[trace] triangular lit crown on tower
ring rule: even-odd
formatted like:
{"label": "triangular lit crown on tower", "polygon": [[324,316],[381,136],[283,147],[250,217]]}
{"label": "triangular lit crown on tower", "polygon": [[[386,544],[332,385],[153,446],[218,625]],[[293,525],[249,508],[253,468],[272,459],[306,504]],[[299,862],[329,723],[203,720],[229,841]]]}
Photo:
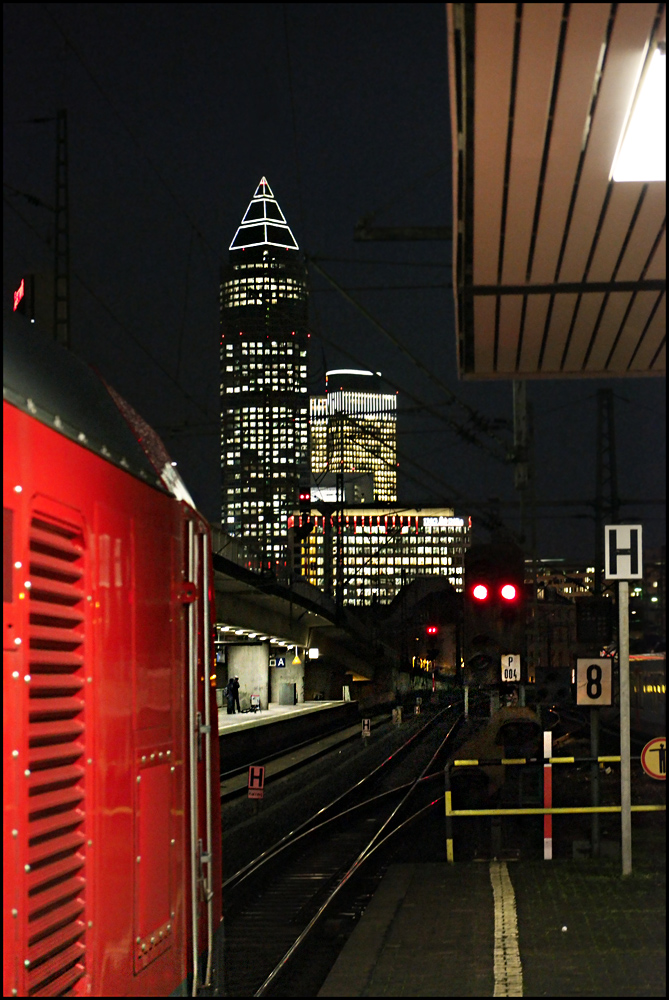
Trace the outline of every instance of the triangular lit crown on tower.
{"label": "triangular lit crown on tower", "polygon": [[230,246],[229,250],[239,250],[267,245],[293,250],[299,250],[297,243],[265,177],[263,177],[259,184]]}

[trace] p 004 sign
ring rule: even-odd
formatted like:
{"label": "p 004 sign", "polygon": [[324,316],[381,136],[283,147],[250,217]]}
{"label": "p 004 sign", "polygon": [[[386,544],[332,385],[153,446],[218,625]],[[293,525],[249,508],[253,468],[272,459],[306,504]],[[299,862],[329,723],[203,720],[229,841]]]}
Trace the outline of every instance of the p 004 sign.
{"label": "p 004 sign", "polygon": [[519,654],[506,654],[501,657],[501,680],[504,682],[519,682],[521,679],[521,659]]}
{"label": "p 004 sign", "polygon": [[577,705],[610,706],[612,702],[612,658],[577,658]]}

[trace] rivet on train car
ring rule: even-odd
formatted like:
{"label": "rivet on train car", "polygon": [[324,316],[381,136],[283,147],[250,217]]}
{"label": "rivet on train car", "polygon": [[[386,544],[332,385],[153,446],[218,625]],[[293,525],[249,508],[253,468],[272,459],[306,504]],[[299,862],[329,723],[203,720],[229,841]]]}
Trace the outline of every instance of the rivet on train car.
{"label": "rivet on train car", "polygon": [[91,928],[93,927],[93,922],[94,921],[90,920],[88,922],[88,927]]}
{"label": "rivet on train car", "polygon": [[18,679],[19,675],[20,676],[18,671],[14,671],[13,673],[12,671],[12,676],[14,679]]}
{"label": "rivet on train car", "polygon": [[143,754],[141,759],[143,762],[146,761],[146,756],[144,755]]}
{"label": "rivet on train car", "polygon": [[159,938],[162,940],[164,933],[162,929],[159,933]]}
{"label": "rivet on train car", "polygon": [[142,943],[142,947],[141,945],[142,951],[146,951],[146,943]]}
{"label": "rivet on train car", "polygon": [[30,589],[32,585],[32,584],[30,580],[26,580],[25,582],[24,580],[24,586],[26,589]]}
{"label": "rivet on train car", "polygon": [[31,870],[31,866],[28,864],[27,863],[24,867],[24,871],[28,874]]}
{"label": "rivet on train car", "polygon": [[28,769],[27,768],[24,772],[24,776],[29,777],[31,773],[32,772]]}
{"label": "rivet on train car", "polygon": [[173,765],[170,770],[172,771],[170,772],[174,772],[175,771],[175,767]]}
{"label": "rivet on train car", "polygon": [[160,759],[161,758],[163,757],[163,752],[161,750],[158,755]]}
{"label": "rivet on train car", "polygon": [[172,838],[170,844],[171,842],[171,846],[174,846],[176,842],[177,841],[173,838]]}
{"label": "rivet on train car", "polygon": [[150,758],[152,761],[155,757],[155,753],[151,753]]}
{"label": "rivet on train car", "polygon": [[23,565],[21,561],[15,561],[14,566],[14,568],[18,569],[22,568],[22,564]]}
{"label": "rivet on train car", "polygon": [[137,856],[136,858],[136,862],[139,863],[141,862],[141,856]]}
{"label": "rivet on train car", "polygon": [[139,944],[141,942],[141,938],[138,936],[136,939],[136,943]]}
{"label": "rivet on train car", "polygon": [[15,485],[14,490],[15,492],[20,493],[22,492],[23,488],[23,487],[19,485]]}
{"label": "rivet on train car", "polygon": [[25,959],[23,964],[27,969],[30,965],[30,961],[29,959]]}
{"label": "rivet on train car", "polygon": [[88,677],[87,680],[88,683],[92,683],[93,678],[92,677]]}
{"label": "rivet on train car", "polygon": [[31,675],[29,674],[25,675],[24,676],[24,680],[27,684],[28,683],[31,681]]}
{"label": "rivet on train car", "polygon": [[138,784],[140,781],[141,783],[141,776],[137,776],[136,780]]}
{"label": "rivet on train car", "polygon": [[171,924],[168,924],[167,927],[167,931],[170,932],[171,932],[172,927]]}
{"label": "rivet on train car", "polygon": [[13,829],[12,831],[12,835],[13,837],[17,837],[18,835],[18,831],[17,829]]}
{"label": "rivet on train car", "polygon": [[168,750],[166,753],[166,754],[168,757],[171,756],[171,750]]}
{"label": "rivet on train car", "polygon": [[19,756],[19,752],[18,750],[14,750],[13,752],[12,750],[12,757],[16,758],[17,757]]}
{"label": "rivet on train car", "polygon": [[88,840],[87,842],[87,846],[91,847],[93,846],[93,842],[92,840]]}
{"label": "rivet on train car", "polygon": [[87,760],[87,764],[90,765],[93,763],[92,758],[88,758]]}
{"label": "rivet on train car", "polygon": [[152,946],[155,942],[155,937],[153,936],[152,935],[150,939],[150,943]]}
{"label": "rivet on train car", "polygon": [[14,642],[16,645],[20,645],[22,643],[22,639],[20,637],[16,637],[14,640]]}
{"label": "rivet on train car", "polygon": [[12,997],[13,996],[17,996],[18,994],[18,990],[15,988],[13,988],[11,992]]}

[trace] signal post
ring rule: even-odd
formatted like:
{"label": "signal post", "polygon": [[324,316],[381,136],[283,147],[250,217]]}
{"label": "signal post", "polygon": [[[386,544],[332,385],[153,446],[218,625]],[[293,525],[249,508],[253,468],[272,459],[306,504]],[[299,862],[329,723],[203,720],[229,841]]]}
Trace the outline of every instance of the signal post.
{"label": "signal post", "polygon": [[630,695],[629,672],[629,579],[641,579],[643,574],[642,553],[642,525],[606,525],[605,530],[605,579],[618,582],[618,599],[619,621],[618,644],[620,688],[621,816],[622,876],[631,874],[632,867],[631,848],[631,777],[630,754]]}

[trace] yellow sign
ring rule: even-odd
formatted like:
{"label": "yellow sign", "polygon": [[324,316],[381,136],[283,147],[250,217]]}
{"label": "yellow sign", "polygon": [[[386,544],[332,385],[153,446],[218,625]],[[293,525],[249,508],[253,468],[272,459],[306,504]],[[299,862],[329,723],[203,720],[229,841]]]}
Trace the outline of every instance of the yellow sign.
{"label": "yellow sign", "polygon": [[649,741],[643,749],[641,755],[641,763],[644,770],[650,777],[660,780],[666,780],[666,738],[660,737]]}

